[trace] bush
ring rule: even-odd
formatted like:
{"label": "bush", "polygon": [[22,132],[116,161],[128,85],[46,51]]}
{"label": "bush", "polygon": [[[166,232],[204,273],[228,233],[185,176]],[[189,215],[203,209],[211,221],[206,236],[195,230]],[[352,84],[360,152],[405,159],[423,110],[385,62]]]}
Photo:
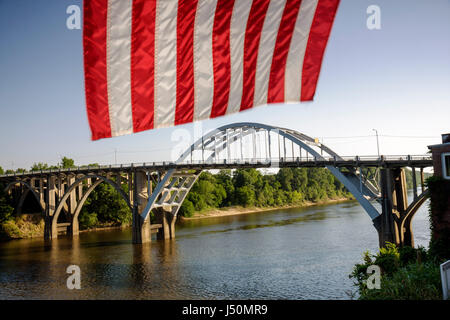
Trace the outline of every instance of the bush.
{"label": "bush", "polygon": [[413,263],[401,268],[390,276],[381,277],[381,289],[377,290],[371,290],[365,289],[359,299],[366,300],[374,300],[372,299],[383,300],[442,300],[442,291],[441,286],[439,265],[434,263],[429,262],[424,264],[418,263]]}
{"label": "bush", "polygon": [[20,238],[21,237],[21,233],[19,228],[15,222],[14,220],[9,220],[1,224],[0,229],[0,234],[1,238],[8,239]]}
{"label": "bush", "polygon": [[391,243],[387,243],[385,247],[380,249],[379,253],[375,257],[374,264],[379,266],[381,268],[381,272],[385,274],[390,275],[394,273],[400,266],[400,254],[395,244]]}
{"label": "bush", "polygon": [[11,219],[1,224],[0,230],[0,234],[1,238],[8,239],[15,239],[28,238],[41,237],[44,231],[44,218],[40,215],[24,215]]}
{"label": "bush", "polygon": [[12,215],[14,210],[14,208],[6,204],[1,203],[1,199],[0,202],[0,224],[12,219]]}
{"label": "bush", "polygon": [[[362,264],[356,264],[349,277],[354,279],[360,295],[359,299],[364,300],[380,299],[384,300],[401,299],[423,300],[424,299],[442,299],[440,276],[439,263],[431,258],[430,254],[422,247],[417,248],[407,247],[397,248],[393,243],[388,243],[385,248],[381,248],[378,254],[372,256],[367,250],[364,255]],[[381,289],[368,289],[366,283],[368,278],[367,269],[371,265],[378,265],[381,270]]]}
{"label": "bush", "polygon": [[1,224],[13,218],[12,214],[13,214],[14,209],[10,204],[10,200],[6,193],[5,194],[3,185],[0,185],[0,224]]}

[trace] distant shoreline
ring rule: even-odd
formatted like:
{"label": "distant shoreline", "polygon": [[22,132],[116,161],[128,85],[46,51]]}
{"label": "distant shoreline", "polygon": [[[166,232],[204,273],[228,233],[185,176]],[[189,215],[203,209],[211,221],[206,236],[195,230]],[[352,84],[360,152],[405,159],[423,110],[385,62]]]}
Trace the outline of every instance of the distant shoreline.
{"label": "distant shoreline", "polygon": [[230,216],[244,214],[249,214],[261,212],[280,210],[284,209],[299,208],[314,206],[318,205],[322,205],[345,202],[354,200],[355,199],[343,198],[336,199],[331,199],[323,201],[315,202],[305,202],[301,204],[284,206],[264,207],[248,207],[248,208],[237,206],[230,207],[226,207],[221,209],[212,209],[200,212],[196,212],[193,216],[188,218],[186,217],[180,216],[180,221],[187,221],[203,219]]}

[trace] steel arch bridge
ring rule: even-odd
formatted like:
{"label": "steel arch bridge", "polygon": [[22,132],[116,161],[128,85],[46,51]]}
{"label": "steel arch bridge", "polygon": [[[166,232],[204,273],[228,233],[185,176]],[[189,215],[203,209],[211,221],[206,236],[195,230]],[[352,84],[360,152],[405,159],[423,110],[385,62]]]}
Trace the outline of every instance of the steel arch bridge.
{"label": "steel arch bridge", "polygon": [[[202,171],[206,169],[239,168],[326,167],[352,194],[368,214],[378,232],[381,246],[387,241],[403,244],[413,245],[411,221],[414,214],[427,197],[422,178],[422,194],[417,194],[418,187],[414,177],[414,201],[408,206],[406,196],[406,183],[403,167],[420,168],[423,178],[423,168],[432,165],[430,156],[362,157],[343,158],[319,141],[299,132],[289,129],[257,123],[245,122],[221,126],[198,139],[175,161],[170,162],[76,168],[44,171],[0,176],[0,182],[7,182],[6,191],[19,193],[16,211],[20,212],[27,193],[31,192],[40,205],[45,216],[45,239],[57,238],[58,233],[65,232],[72,235],[78,235],[78,216],[90,193],[102,182],[108,183],[117,190],[133,212],[133,243],[141,243],[150,241],[152,233],[157,233],[158,239],[175,238],[175,223],[178,212],[185,198]],[[377,181],[366,179],[361,168],[370,166],[381,168],[381,188]],[[153,211],[156,218],[156,224],[150,224],[149,214]],[[128,193],[124,191],[123,185],[127,185]],[[377,209],[381,204],[382,212]]]}

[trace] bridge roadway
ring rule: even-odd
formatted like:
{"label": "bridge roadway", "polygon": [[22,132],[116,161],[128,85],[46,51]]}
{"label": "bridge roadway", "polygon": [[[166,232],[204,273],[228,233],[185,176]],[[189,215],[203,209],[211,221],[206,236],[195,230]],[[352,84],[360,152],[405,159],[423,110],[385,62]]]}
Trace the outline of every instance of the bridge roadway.
{"label": "bridge roadway", "polygon": [[249,158],[247,159],[237,159],[229,160],[225,159],[214,161],[156,162],[150,162],[113,165],[84,166],[27,172],[23,173],[19,172],[8,174],[0,175],[0,181],[7,181],[12,178],[29,177],[36,177],[42,175],[57,174],[86,174],[99,171],[118,172],[133,170],[156,171],[166,171],[171,169],[182,170],[201,170],[224,169],[249,168],[262,168],[305,167],[309,168],[316,167],[323,167],[332,166],[340,168],[376,167],[381,168],[399,168],[406,167],[423,168],[432,166],[432,159],[431,155],[383,155],[379,157],[375,156],[362,156],[340,157],[340,159],[335,157],[323,157],[323,159],[319,159],[312,157],[307,157],[260,159]]}

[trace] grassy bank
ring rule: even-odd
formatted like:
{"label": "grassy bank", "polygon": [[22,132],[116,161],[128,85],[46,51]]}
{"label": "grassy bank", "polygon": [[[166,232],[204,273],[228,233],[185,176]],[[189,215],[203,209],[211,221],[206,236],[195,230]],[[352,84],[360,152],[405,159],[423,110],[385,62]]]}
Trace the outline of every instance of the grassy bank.
{"label": "grassy bank", "polygon": [[5,240],[17,239],[30,238],[36,238],[43,237],[44,233],[44,220],[41,214],[23,214],[22,215],[15,217],[4,222],[0,224],[0,239]]}

